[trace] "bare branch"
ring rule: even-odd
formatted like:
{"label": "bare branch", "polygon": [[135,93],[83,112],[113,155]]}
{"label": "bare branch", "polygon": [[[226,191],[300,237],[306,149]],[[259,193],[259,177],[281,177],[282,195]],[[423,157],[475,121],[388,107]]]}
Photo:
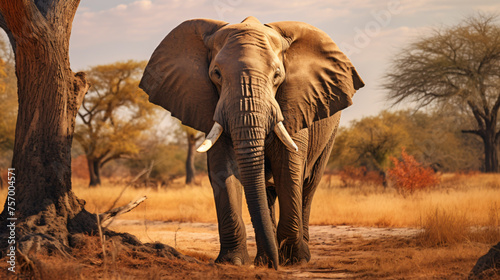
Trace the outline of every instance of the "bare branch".
{"label": "bare branch", "polygon": [[500,94],[499,94],[495,103],[492,108],[492,120],[496,120],[498,116],[498,113],[500,109]]}
{"label": "bare branch", "polygon": [[483,137],[484,134],[482,130],[461,130],[462,133],[474,134],[479,136]]}
{"label": "bare branch", "polygon": [[481,112],[479,110],[475,104],[471,101],[469,101],[471,100],[467,101],[467,104],[471,110],[478,124],[478,125],[481,129],[485,129],[485,125],[486,125],[485,121],[487,118],[487,116]]}
{"label": "bare branch", "polygon": [[102,226],[106,221],[107,221],[112,218],[116,218],[118,216],[128,212],[140,205],[140,204],[148,198],[145,196],[143,196],[138,199],[134,200],[123,206],[112,209],[100,214],[99,215],[99,219]]}

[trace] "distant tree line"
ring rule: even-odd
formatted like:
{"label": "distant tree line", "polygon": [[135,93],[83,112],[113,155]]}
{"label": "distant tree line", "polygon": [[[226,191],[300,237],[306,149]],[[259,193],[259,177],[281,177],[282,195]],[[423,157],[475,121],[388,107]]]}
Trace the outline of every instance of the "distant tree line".
{"label": "distant tree line", "polygon": [[391,165],[390,157],[399,157],[403,148],[423,164],[432,168],[437,171],[446,172],[468,171],[475,170],[484,170],[481,141],[461,132],[462,123],[455,115],[445,112],[416,112],[411,110],[395,111],[396,112],[383,111],[379,115],[354,121],[349,126],[340,128],[329,163],[329,169],[340,170],[348,166],[365,167],[369,170],[378,172],[384,176],[386,171]]}

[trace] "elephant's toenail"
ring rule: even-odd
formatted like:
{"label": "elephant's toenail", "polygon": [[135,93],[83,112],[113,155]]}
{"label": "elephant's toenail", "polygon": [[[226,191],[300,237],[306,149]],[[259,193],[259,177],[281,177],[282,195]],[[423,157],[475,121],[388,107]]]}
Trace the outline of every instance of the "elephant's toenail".
{"label": "elephant's toenail", "polygon": [[242,264],[242,259],[239,257],[234,257],[232,260],[233,265],[241,266],[243,263]]}

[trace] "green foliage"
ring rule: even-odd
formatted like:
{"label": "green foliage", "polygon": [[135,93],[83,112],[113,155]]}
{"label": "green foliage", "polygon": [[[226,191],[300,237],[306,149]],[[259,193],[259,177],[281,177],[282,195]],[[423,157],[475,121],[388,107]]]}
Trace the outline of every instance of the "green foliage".
{"label": "green foliage", "polygon": [[471,170],[480,170],[482,163],[480,156],[482,151],[482,145],[480,141],[462,133],[461,131],[462,123],[468,120],[466,117],[449,110],[443,108],[438,112],[431,113],[415,112],[411,113],[407,111],[405,128],[412,139],[407,146],[407,150],[420,162],[437,170],[445,172],[451,172]]}
{"label": "green foliage", "polygon": [[402,145],[407,145],[410,138],[402,120],[402,113],[395,113],[383,112],[377,116],[364,118],[358,121],[353,121],[349,128],[340,130],[336,140],[332,154],[332,166],[340,169],[344,166],[366,166],[370,169],[379,171],[384,170],[388,167],[389,161],[389,156],[394,155]]}
{"label": "green foliage", "polygon": [[151,173],[149,175],[149,179],[152,179],[161,184],[168,185],[171,180],[185,175],[186,149],[178,144],[167,144],[159,143],[145,150],[137,160],[128,161],[133,173],[139,173],[141,169],[143,169],[148,166],[152,165]]}
{"label": "green foliage", "polygon": [[[139,174],[145,170],[152,166],[150,173],[143,176],[137,181],[139,185],[149,182],[158,185],[168,185],[172,180],[186,175],[187,146],[189,145],[186,135],[186,128],[182,126],[179,122],[168,116],[166,122],[152,130],[162,132],[158,134],[149,133],[147,139],[139,144],[141,153],[126,162],[126,166],[130,169],[131,174]],[[194,166],[197,171],[207,172],[206,159],[206,154],[201,154],[197,153],[194,162]]]}
{"label": "green foliage", "polygon": [[145,66],[145,62],[139,62],[130,60],[125,62],[117,62],[113,64],[92,67],[87,73],[88,79],[92,85],[83,102],[75,132],[75,139],[79,142],[88,158],[99,161],[101,166],[112,160],[129,156],[137,155],[140,151],[139,143],[148,137],[145,133],[154,123],[156,112],[153,104],[149,103],[147,96],[143,91],[138,88],[140,77]]}

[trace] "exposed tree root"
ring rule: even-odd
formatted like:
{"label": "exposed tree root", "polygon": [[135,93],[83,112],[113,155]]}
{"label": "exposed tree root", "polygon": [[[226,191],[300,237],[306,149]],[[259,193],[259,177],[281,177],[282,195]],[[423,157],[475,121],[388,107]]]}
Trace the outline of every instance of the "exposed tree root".
{"label": "exposed tree root", "polygon": [[[169,260],[180,260],[192,263],[199,263],[196,259],[183,255],[170,246],[159,243],[142,243],[133,235],[126,233],[118,233],[101,227],[97,215],[88,212],[82,207],[80,212],[75,215],[62,215],[51,204],[47,209],[36,214],[16,221],[16,229],[15,244],[8,244],[10,231],[6,226],[7,220],[3,218],[0,230],[0,258],[6,257],[8,247],[14,245],[16,253],[16,271],[29,278],[38,279],[47,278],[42,275],[43,262],[39,260],[52,257],[62,259],[66,259],[70,262],[77,262],[81,250],[89,252],[90,240],[100,240],[101,248],[92,247],[93,254],[98,253],[103,260],[105,267],[115,262],[122,254],[147,259],[147,256]],[[113,209],[100,215],[105,221],[129,211],[134,208],[146,198],[144,197],[124,206]]]}
{"label": "exposed tree root", "polygon": [[500,278],[500,242],[491,248],[488,253],[478,259],[469,276],[469,279],[493,279]]}

